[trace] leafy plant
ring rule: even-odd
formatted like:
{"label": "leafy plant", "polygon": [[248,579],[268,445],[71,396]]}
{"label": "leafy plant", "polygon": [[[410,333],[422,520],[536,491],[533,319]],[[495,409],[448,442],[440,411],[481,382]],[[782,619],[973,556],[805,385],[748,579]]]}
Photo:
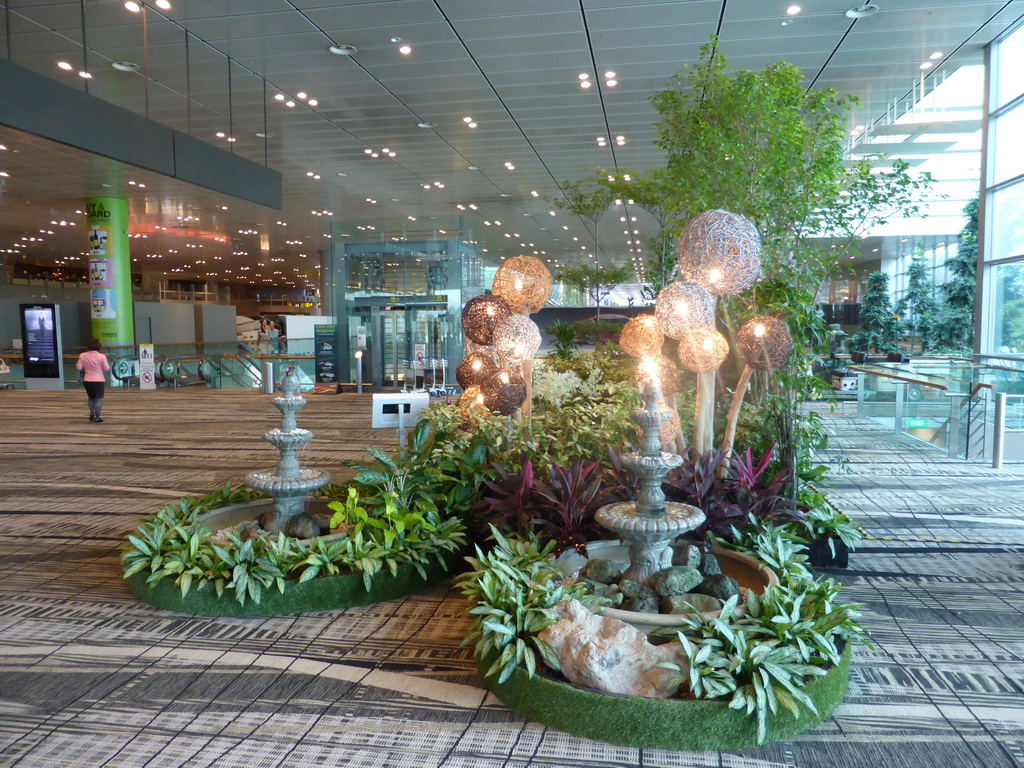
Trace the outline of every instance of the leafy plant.
{"label": "leafy plant", "polygon": [[576,344],[576,331],[574,327],[565,323],[560,320],[556,320],[553,324],[543,330],[554,337],[554,355],[560,358],[567,360],[571,359],[578,351]]}
{"label": "leafy plant", "polygon": [[554,621],[547,610],[568,599],[586,599],[582,583],[564,584],[562,572],[548,559],[556,545],[550,541],[542,547],[534,536],[524,539],[506,538],[492,526],[491,533],[495,543],[488,553],[476,547],[476,557],[467,557],[471,570],[457,577],[456,584],[473,606],[467,612],[472,616],[471,629],[461,645],[473,644],[476,658],[497,657],[484,674],[489,677],[497,674],[499,683],[504,682],[519,665],[531,676],[536,672],[538,655],[551,670],[560,671],[559,657],[537,635]]}
{"label": "leafy plant", "polygon": [[695,531],[695,536],[701,538],[710,532],[725,536],[735,526],[745,525],[746,519],[744,512],[735,502],[731,495],[733,481],[718,476],[717,470],[724,459],[722,451],[700,454],[691,447],[685,455],[683,463],[669,473],[662,487],[667,500],[692,505],[705,512],[705,520]]}
{"label": "leafy plant", "polygon": [[[283,594],[285,589],[285,575],[280,563],[266,545],[265,539],[257,537],[243,540],[237,531],[226,531],[226,537],[230,546],[213,545],[213,549],[219,560],[225,567],[222,578],[230,574],[230,580],[221,588],[216,582],[218,597],[222,594],[223,589],[232,589],[238,601],[243,606],[248,598],[259,605],[266,590],[275,586]],[[182,596],[188,591],[183,589]]]}
{"label": "leafy plant", "polygon": [[491,465],[496,476],[494,480],[483,478],[483,483],[490,492],[478,504],[478,509],[484,513],[486,522],[501,529],[511,526],[520,533],[526,532],[535,515],[536,503],[533,466],[527,453],[520,453],[518,470],[509,469],[496,462]]}
{"label": "leafy plant", "polygon": [[804,520],[800,523],[805,529],[807,538],[812,539],[824,538],[828,541],[831,554],[835,557],[835,540],[840,539],[849,549],[855,549],[863,539],[863,532],[855,521],[832,506],[823,494],[813,491],[807,491],[802,495],[801,504],[804,510]]}
{"label": "leafy plant", "polygon": [[733,617],[739,600],[738,595],[727,601],[718,617],[709,619],[698,613],[681,619],[685,629],[678,633],[684,660],[680,665],[666,662],[658,665],[678,672],[676,683],[685,684],[696,698],[729,698],[729,707],[757,717],[757,739],[760,744],[767,738],[767,724],[769,716],[778,712],[780,705],[798,718],[801,714],[801,705],[816,713],[816,707],[808,695],[801,689],[809,679],[826,674],[822,665],[810,663],[804,659],[799,647],[779,639],[764,639],[753,622]]}
{"label": "leafy plant", "polygon": [[790,476],[789,470],[786,466],[767,477],[767,473],[776,447],[772,446],[755,465],[749,446],[745,453],[731,458],[729,470],[732,480],[731,491],[738,507],[749,517],[762,521],[775,518],[800,519],[790,499],[784,495],[785,488]]}
{"label": "leafy plant", "polygon": [[554,552],[556,556],[570,547],[586,557],[586,540],[598,537],[601,529],[594,519],[601,483],[600,463],[596,462],[585,464],[578,458],[568,467],[552,466],[549,483],[536,482],[536,491],[540,501],[537,516],[534,520],[544,538],[555,541]]}
{"label": "leafy plant", "polygon": [[[387,567],[393,575],[403,562],[411,565],[426,579],[425,565],[433,558],[446,568],[446,555],[462,548],[466,541],[464,525],[455,517],[442,519],[435,507],[400,510],[397,505],[398,493],[386,494],[379,514],[372,514],[360,504],[357,490],[349,487],[346,503],[338,503],[347,526],[353,528],[351,535],[335,540],[315,539],[308,547],[280,533],[277,537],[229,529],[219,533],[217,538],[197,520],[199,515],[219,505],[232,504],[248,494],[225,487],[205,497],[182,499],[177,506],[164,507],[140,523],[137,532],[129,536],[120,559],[126,578],[148,571],[147,583],[151,586],[168,577],[174,581],[184,598],[192,588],[198,590],[212,584],[218,597],[230,591],[242,605],[249,600],[259,604],[270,587],[283,592],[289,581],[305,582],[318,576],[362,571],[365,588],[369,591],[373,575]],[[404,499],[410,504],[426,504],[423,498],[411,492]]]}

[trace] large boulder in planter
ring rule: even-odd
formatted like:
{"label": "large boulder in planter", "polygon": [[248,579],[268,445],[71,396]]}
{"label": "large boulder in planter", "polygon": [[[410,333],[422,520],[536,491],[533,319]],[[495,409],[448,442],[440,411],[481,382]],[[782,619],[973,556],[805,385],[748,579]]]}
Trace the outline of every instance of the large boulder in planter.
{"label": "large boulder in planter", "polygon": [[562,674],[574,684],[600,691],[650,698],[668,698],[677,688],[671,682],[676,672],[655,666],[662,662],[675,662],[681,647],[677,642],[656,646],[648,642],[644,633],[621,621],[596,615],[576,600],[569,600],[550,610],[556,621],[540,633],[539,639],[548,643],[561,662]]}

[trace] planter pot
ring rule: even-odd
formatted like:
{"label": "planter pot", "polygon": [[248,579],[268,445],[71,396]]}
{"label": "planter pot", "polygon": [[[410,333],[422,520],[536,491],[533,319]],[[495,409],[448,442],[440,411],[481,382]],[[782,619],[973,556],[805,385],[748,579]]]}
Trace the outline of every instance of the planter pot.
{"label": "planter pot", "polygon": [[[719,547],[712,547],[711,551],[718,560],[723,573],[737,581],[740,586],[762,594],[766,586],[779,583],[777,575],[763,564],[748,555]],[[634,626],[644,632],[650,632],[656,629],[680,625],[683,617],[677,614],[641,613],[608,607],[600,610],[601,615],[618,619]],[[617,541],[597,541],[586,545],[592,557],[611,560],[621,564],[629,564],[628,545]],[[573,552],[564,554],[556,561],[561,570],[567,574],[577,571],[587,560]],[[720,611],[703,613],[709,617],[719,616]],[[741,605],[736,612],[742,614],[745,610]]]}
{"label": "planter pot", "polygon": [[[485,684],[506,706],[544,725],[578,736],[629,747],[674,750],[734,750],[757,746],[755,716],[729,708],[727,701],[655,699],[601,693],[540,676],[531,677],[520,667],[503,683],[497,683],[497,675],[484,679]],[[823,676],[810,681],[803,689],[815,704],[817,715],[802,707],[799,718],[782,708],[768,719],[767,741],[785,739],[816,725],[829,716],[846,694],[852,646],[846,645],[840,663]],[[493,658],[478,658],[476,662],[481,675],[490,667]]]}
{"label": "planter pot", "polygon": [[[808,564],[814,568],[831,567],[848,568],[849,547],[840,539],[836,538],[819,537],[810,541],[804,552],[808,555]],[[835,553],[833,556],[830,541],[834,547]]]}
{"label": "planter pot", "polygon": [[149,573],[138,573],[129,578],[130,590],[140,600],[156,607],[182,613],[212,616],[265,616],[341,609],[401,598],[419,591],[451,575],[464,556],[461,551],[445,555],[448,571],[434,559],[426,566],[426,580],[410,565],[400,565],[394,577],[387,569],[373,576],[369,592],[365,588],[361,573],[316,578],[300,584],[294,581],[286,582],[283,594],[274,588],[265,591],[259,605],[247,599],[244,605],[239,603],[231,591],[218,598],[212,585],[208,584],[200,590],[192,589],[183,599],[179,587],[166,577],[151,588],[146,582]]}

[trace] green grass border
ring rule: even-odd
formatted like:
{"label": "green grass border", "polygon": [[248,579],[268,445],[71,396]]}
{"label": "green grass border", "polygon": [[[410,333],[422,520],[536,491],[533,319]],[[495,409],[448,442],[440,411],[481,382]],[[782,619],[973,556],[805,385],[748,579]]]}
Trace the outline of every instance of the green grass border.
{"label": "green grass border", "polygon": [[374,575],[369,592],[365,589],[361,573],[316,578],[300,584],[294,581],[286,581],[284,594],[273,588],[265,590],[260,605],[249,600],[243,605],[239,603],[232,592],[226,591],[219,599],[211,583],[198,590],[193,588],[183,599],[179,587],[168,577],[151,587],[145,583],[149,572],[138,573],[128,579],[131,591],[139,600],[162,609],[189,614],[211,616],[265,616],[336,610],[402,598],[419,591],[457,572],[465,554],[460,551],[445,555],[447,571],[433,557],[425,569],[428,575],[425,581],[412,565],[400,565],[394,577],[387,569]]}
{"label": "green grass border", "polygon": [[[722,701],[656,699],[600,693],[540,676],[530,678],[523,668],[517,668],[509,679],[499,685],[496,676],[484,679],[485,685],[508,707],[544,725],[578,736],[628,747],[698,751],[743,749],[757,746],[755,716],[731,709]],[[847,643],[840,664],[821,677],[815,678],[803,689],[815,703],[817,715],[802,707],[799,719],[783,708],[768,720],[766,742],[784,739],[815,726],[830,715],[846,694],[853,643]],[[476,659],[481,677],[492,659]]]}

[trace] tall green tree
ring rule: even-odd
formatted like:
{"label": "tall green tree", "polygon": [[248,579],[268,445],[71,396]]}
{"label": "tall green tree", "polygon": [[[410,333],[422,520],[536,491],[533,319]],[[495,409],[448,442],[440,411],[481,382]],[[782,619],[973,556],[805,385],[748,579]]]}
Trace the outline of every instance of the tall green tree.
{"label": "tall green tree", "polygon": [[[714,37],[703,49],[701,59],[675,76],[669,86],[651,96],[659,115],[656,144],[665,151],[665,166],[641,173],[626,169],[597,169],[589,179],[590,190],[607,189],[626,200],[656,199],[665,223],[645,272],[669,281],[674,273],[672,244],[688,220],[707,210],[720,208],[747,216],[761,233],[763,280],[738,296],[721,298],[718,303],[719,327],[729,335],[734,357],[717,374],[726,389],[734,385],[744,364],[736,352],[736,333],[743,322],[754,314],[772,314],[785,319],[790,328],[796,350],[791,367],[775,375],[779,407],[787,410],[792,434],[825,433],[799,410],[803,400],[821,393],[825,382],[809,374],[813,357],[827,353],[828,330],[815,307],[815,295],[823,279],[841,275],[831,244],[847,249],[871,226],[900,211],[911,215],[918,210],[916,199],[929,182],[928,177],[910,178],[907,164],[897,160],[879,174],[874,161],[865,159],[849,167],[844,160],[846,113],[856,99],[830,91],[808,90],[800,69],[780,61],[760,71],[730,71]],[[805,457],[784,456],[783,461],[807,478],[810,447],[822,447],[821,440],[804,440],[795,448],[783,433],[764,434],[767,445],[779,443],[780,452],[804,450]],[[762,388],[756,396],[767,399],[769,393]],[[823,244],[822,234],[834,239]]]}
{"label": "tall green tree", "polygon": [[978,238],[978,199],[974,198],[963,208],[968,220],[961,232],[956,254],[945,262],[951,278],[939,288],[943,299],[936,316],[930,335],[932,348],[945,351],[963,352],[972,350],[974,337],[974,309],[977,281],[976,277]]}
{"label": "tall green tree", "polygon": [[595,306],[600,307],[601,302],[610,292],[613,288],[627,281],[632,273],[632,269],[626,265],[595,265],[585,263],[561,268],[557,271],[557,278],[570,286],[580,290],[589,301],[593,302]]}
{"label": "tall green tree", "polygon": [[898,340],[900,336],[900,325],[893,308],[889,292],[888,276],[884,272],[877,271],[868,275],[865,293],[862,298],[860,310],[860,330],[850,339],[849,348],[854,351],[887,353],[898,351]]}
{"label": "tall green tree", "polygon": [[928,261],[924,257],[924,245],[919,243],[915,246],[908,272],[908,281],[907,290],[896,305],[895,313],[901,320],[912,338],[917,340],[921,347],[921,352],[928,352],[931,342],[932,327],[935,321],[938,304],[935,295],[935,288]]}

